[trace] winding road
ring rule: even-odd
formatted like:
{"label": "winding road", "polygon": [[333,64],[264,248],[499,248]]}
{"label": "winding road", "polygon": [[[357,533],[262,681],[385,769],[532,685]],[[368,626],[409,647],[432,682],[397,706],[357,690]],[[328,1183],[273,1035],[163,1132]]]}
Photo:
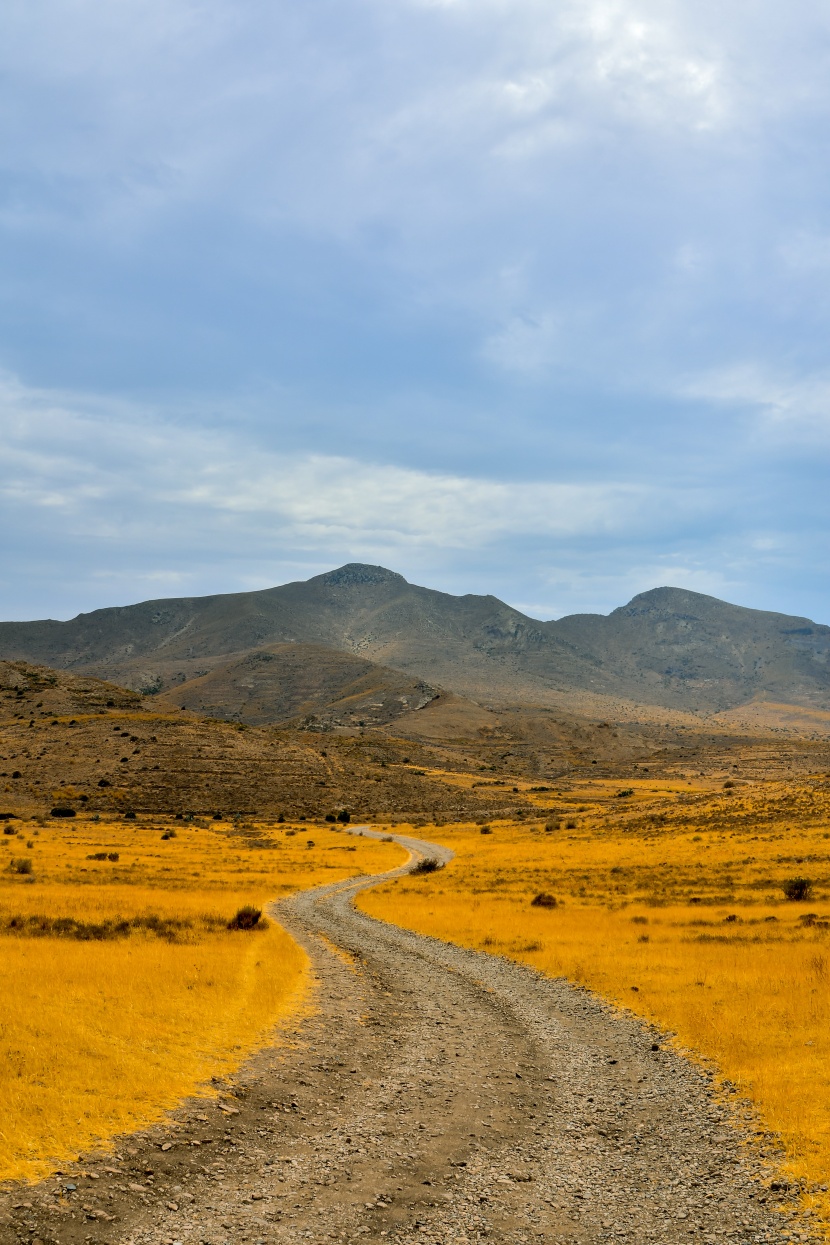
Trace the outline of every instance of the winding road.
{"label": "winding road", "polygon": [[49,1188],[0,1230],[0,1239],[12,1241],[209,1245],[336,1241],[388,1243],[549,1242],[747,1242],[811,1239],[807,1228],[782,1207],[787,1192],[768,1189],[775,1155],[763,1137],[748,1144],[730,1108],[715,1098],[708,1074],[661,1045],[661,1035],[563,980],[545,978],[521,965],[408,932],[358,913],[351,902],[360,890],[404,873],[424,856],[449,861],[451,852],[420,840],[394,836],[413,856],[407,866],[378,877],[364,877],[299,894],[274,905],[273,914],[307,950],[315,973],[313,1008],[294,1022],[279,1046],[256,1054],[206,1117],[204,1104],[183,1108],[170,1128],[142,1135],[120,1150],[121,1159],[75,1195],[72,1210],[48,1211]]}

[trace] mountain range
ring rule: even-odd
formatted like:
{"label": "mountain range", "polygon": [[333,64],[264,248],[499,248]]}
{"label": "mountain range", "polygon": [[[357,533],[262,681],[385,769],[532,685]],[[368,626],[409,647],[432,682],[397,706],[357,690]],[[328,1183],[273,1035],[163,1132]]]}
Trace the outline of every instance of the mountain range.
{"label": "mountain range", "polygon": [[517,704],[579,708],[598,716],[622,703],[707,715],[766,700],[830,711],[830,628],[803,618],[745,608],[685,589],[661,587],[642,593],[608,615],[582,614],[545,622],[531,618],[492,596],[455,596],[408,583],[401,575],[379,566],[350,564],[308,580],[254,592],[157,600],[98,610],[67,621],[0,622],[0,659],[34,662],[75,673],[91,674],[202,712],[262,723],[318,716],[335,725],[381,725],[417,711],[448,691],[490,707]]}

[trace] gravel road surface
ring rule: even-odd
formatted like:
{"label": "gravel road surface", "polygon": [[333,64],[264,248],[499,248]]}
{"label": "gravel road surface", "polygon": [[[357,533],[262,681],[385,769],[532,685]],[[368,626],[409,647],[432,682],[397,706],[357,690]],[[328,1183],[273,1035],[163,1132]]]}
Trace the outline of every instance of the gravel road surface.
{"label": "gravel road surface", "polygon": [[[309,952],[316,975],[311,1007],[282,1034],[280,1043],[253,1056],[233,1082],[218,1084],[218,1103],[189,1102],[163,1127],[120,1140],[115,1157],[85,1159],[39,1185],[0,1194],[0,1242],[128,1245],[264,1245],[327,1241],[459,1245],[477,1241],[586,1243],[771,1242],[814,1239],[808,1221],[786,1209],[795,1191],[776,1175],[773,1139],[748,1134],[735,1107],[716,1098],[707,1074],[662,1046],[660,1034],[564,981],[544,978],[523,966],[397,929],[355,912],[352,897],[379,878],[362,878],[293,896],[274,907],[274,914]],[[395,836],[414,856],[447,861],[451,853],[427,842]]]}

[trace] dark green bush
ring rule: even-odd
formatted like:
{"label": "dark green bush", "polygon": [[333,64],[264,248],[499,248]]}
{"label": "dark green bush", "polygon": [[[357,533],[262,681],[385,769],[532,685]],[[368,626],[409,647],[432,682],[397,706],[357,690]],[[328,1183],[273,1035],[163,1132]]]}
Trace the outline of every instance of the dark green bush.
{"label": "dark green bush", "polygon": [[411,873],[418,874],[427,874],[435,872],[443,868],[442,863],[434,858],[426,857],[419,861],[413,869]]}
{"label": "dark green bush", "polygon": [[228,925],[228,929],[237,930],[249,931],[259,926],[262,915],[261,909],[258,909],[251,905],[245,905],[239,909]]}
{"label": "dark green bush", "polygon": [[809,899],[812,895],[813,885],[810,879],[802,877],[795,877],[785,881],[782,885],[783,892],[787,900],[794,901],[804,901]]}

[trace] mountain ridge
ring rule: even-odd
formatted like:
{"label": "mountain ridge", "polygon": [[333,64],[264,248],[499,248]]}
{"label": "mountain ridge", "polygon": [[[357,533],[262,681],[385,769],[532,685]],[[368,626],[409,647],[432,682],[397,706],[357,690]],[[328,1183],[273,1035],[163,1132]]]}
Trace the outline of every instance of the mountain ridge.
{"label": "mountain ridge", "polygon": [[104,677],[144,691],[168,691],[269,646],[312,645],[345,654],[482,702],[549,704],[582,694],[703,713],[720,712],[759,698],[830,709],[830,628],[803,617],[750,609],[685,589],[663,586],[639,594],[609,614],[577,614],[546,622],[531,618],[491,595],[452,595],[416,585],[384,567],[353,562],[306,580],[252,592],[154,600],[96,610],[67,621],[0,622],[0,658],[30,661]]}

